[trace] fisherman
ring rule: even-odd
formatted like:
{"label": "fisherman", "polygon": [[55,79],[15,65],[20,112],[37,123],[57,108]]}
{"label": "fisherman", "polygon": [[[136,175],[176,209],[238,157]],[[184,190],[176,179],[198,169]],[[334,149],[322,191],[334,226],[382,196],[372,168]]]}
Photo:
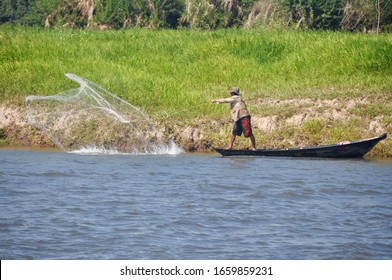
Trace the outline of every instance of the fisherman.
{"label": "fisherman", "polygon": [[243,132],[246,138],[250,138],[252,145],[252,150],[255,151],[256,149],[256,143],[255,138],[252,132],[251,123],[251,117],[245,103],[242,99],[240,95],[240,91],[238,87],[234,87],[230,90],[231,98],[219,99],[211,100],[210,102],[219,104],[222,103],[230,103],[231,109],[230,111],[234,124],[230,141],[228,149],[232,149],[236,136],[241,136]]}

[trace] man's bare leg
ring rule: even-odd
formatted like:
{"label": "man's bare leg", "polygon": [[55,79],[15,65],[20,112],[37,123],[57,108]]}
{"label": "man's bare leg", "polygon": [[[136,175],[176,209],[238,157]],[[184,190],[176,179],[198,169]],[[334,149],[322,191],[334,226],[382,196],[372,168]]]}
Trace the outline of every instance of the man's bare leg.
{"label": "man's bare leg", "polygon": [[256,143],[255,138],[253,135],[251,136],[250,137],[252,145],[252,150],[255,151],[256,151]]}
{"label": "man's bare leg", "polygon": [[231,137],[228,148],[226,149],[232,149],[233,147],[234,141],[235,143],[236,135],[234,134],[232,134]]}

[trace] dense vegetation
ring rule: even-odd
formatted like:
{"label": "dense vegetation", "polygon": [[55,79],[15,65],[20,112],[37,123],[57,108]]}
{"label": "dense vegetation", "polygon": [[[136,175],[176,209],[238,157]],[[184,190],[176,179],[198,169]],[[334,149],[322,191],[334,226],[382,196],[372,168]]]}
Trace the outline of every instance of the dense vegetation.
{"label": "dense vegetation", "polygon": [[376,32],[383,31],[390,32],[392,28],[392,0],[386,0],[167,0],[163,1],[159,0],[2,0],[0,4],[0,24],[9,22],[27,25],[36,25],[49,27],[64,26],[75,28],[82,28],[86,27],[104,29],[110,28],[119,29],[137,27],[160,28],[187,28],[210,29],[233,27],[253,27],[257,26],[274,27],[290,27],[306,29],[319,29],[372,31]]}
{"label": "dense vegetation", "polygon": [[[120,31],[76,30],[52,29],[0,26],[0,104],[12,100],[19,102],[27,95],[51,95],[78,86],[64,77],[64,73],[73,73],[96,82],[122,98],[143,109],[154,119],[162,124],[168,134],[172,133],[182,145],[194,145],[181,133],[185,131],[192,133],[192,140],[203,139],[221,146],[226,144],[231,125],[228,121],[228,106],[209,104],[210,99],[226,96],[229,88],[235,85],[240,87],[255,119],[255,132],[259,145],[272,146],[291,146],[337,142],[343,139],[355,139],[373,136],[385,131],[392,134],[392,38],[390,34],[375,35],[326,31],[308,31],[228,30],[208,31],[132,29]],[[392,141],[387,140],[375,150],[377,155],[392,156]],[[266,128],[256,123],[257,118],[269,121],[273,127]],[[3,134],[11,135],[4,127]]]}

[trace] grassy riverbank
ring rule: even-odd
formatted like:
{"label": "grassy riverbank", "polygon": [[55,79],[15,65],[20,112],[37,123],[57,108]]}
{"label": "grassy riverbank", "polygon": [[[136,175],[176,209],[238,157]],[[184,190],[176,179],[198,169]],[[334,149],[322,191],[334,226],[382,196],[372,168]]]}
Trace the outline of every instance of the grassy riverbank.
{"label": "grassy riverbank", "polygon": [[[53,95],[78,85],[64,77],[64,73],[74,73],[99,84],[118,96],[143,109],[164,128],[167,134],[175,137],[182,145],[197,148],[203,147],[203,143],[212,142],[218,145],[225,145],[230,131],[228,106],[209,104],[210,99],[227,95],[228,89],[235,84],[241,88],[255,121],[255,134],[260,146],[285,146],[330,143],[342,140],[370,137],[382,131],[392,133],[392,35],[351,34],[347,33],[249,30],[230,30],[208,31],[167,30],[157,31],[138,29],[124,31],[54,30],[0,26],[0,103],[11,101],[21,104],[25,95]],[[392,156],[392,145],[388,139],[375,150],[374,155]],[[248,141],[240,141],[237,146],[249,146]]]}

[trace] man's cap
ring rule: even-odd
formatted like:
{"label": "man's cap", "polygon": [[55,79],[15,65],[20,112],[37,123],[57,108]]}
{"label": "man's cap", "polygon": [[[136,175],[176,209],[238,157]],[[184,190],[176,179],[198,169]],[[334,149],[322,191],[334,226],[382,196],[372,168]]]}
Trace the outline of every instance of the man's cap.
{"label": "man's cap", "polygon": [[240,91],[238,87],[233,87],[230,91],[231,95],[232,94],[240,95]]}

